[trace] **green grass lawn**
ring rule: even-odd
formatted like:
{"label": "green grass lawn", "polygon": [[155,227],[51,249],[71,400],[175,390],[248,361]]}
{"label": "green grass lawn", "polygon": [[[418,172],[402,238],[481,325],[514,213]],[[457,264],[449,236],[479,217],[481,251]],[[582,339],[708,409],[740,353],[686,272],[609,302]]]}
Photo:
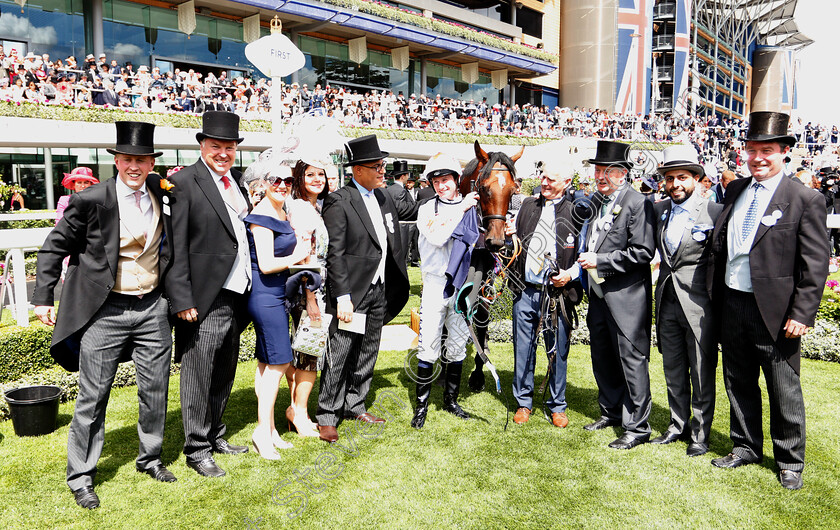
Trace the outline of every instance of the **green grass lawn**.
{"label": "green grass lawn", "polygon": [[[709,460],[729,452],[729,407],[718,368],[717,408],[709,455],[688,459],[683,441],[666,446],[645,445],[631,451],[617,451],[606,447],[619,431],[586,432],[581,427],[599,415],[588,347],[576,345],[570,354],[568,379],[569,427],[561,430],[551,426],[538,411],[524,427],[510,423],[506,432],[504,399],[492,392],[463,392],[461,405],[476,418],[465,422],[440,410],[442,389],[434,387],[427,425],[419,432],[409,426],[414,389],[403,368],[406,352],[381,352],[368,405],[378,400],[393,417],[380,432],[365,432],[346,421],[340,429],[342,448],[314,439],[301,439],[278,423],[283,438],[296,444],[280,461],[266,462],[253,453],[216,458],[229,475],[221,479],[203,479],[184,464],[178,378],[171,378],[163,461],[179,479],[175,484],[158,483],[133,469],[137,450],[137,401],[135,388],[114,389],[109,403],[105,444],[95,485],[103,506],[92,513],[77,507],[65,483],[66,441],[74,403],[60,405],[59,430],[47,436],[23,439],[14,435],[11,422],[0,423],[0,521],[3,528],[277,528],[286,527],[389,528],[611,528],[629,526],[637,528],[788,528],[839,527],[840,515],[840,447],[835,436],[840,390],[840,365],[803,359],[802,374],[808,421],[808,442],[804,489],[798,492],[785,491],[777,482],[768,427],[764,463],[733,470],[713,469]],[[240,364],[226,416],[231,443],[249,444],[256,417],[256,400],[253,390],[254,362]],[[668,425],[667,401],[660,354],[652,352],[651,377],[654,405],[651,420],[655,435]],[[511,345],[494,343],[490,349],[509,397],[513,363]],[[278,399],[278,421],[290,400],[285,383]],[[538,385],[546,371],[545,357],[538,357]],[[389,392],[408,406],[403,409],[387,397]],[[330,478],[320,479],[316,467]]]}

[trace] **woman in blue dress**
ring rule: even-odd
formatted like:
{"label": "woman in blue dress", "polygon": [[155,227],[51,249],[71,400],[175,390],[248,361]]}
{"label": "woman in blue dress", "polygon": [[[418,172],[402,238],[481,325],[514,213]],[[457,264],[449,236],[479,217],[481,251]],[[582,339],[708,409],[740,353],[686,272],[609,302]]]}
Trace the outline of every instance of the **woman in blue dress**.
{"label": "woman in blue dress", "polygon": [[263,458],[274,460],[281,458],[275,448],[289,448],[291,444],[281,439],[274,425],[274,407],[281,379],[293,358],[290,342],[287,313],[285,306],[285,287],[289,267],[308,257],[310,252],[310,246],[299,241],[287,219],[283,206],[293,180],[286,167],[287,175],[278,175],[279,170],[260,175],[252,173],[251,180],[261,179],[265,195],[245,219],[251,255],[252,273],[252,288],[247,307],[253,319],[256,333],[256,355],[258,362],[255,378],[255,389],[258,399],[258,422],[252,438],[256,452]]}

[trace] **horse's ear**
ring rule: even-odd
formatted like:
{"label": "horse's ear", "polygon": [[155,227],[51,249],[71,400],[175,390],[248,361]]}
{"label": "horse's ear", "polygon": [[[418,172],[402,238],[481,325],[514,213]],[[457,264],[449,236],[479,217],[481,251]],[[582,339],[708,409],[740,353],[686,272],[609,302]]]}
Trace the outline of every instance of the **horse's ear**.
{"label": "horse's ear", "polygon": [[487,153],[481,148],[478,140],[475,140],[474,147],[476,158],[485,163],[489,161],[489,157]]}
{"label": "horse's ear", "polygon": [[524,152],[525,146],[522,146],[519,151],[519,152],[512,156],[511,155],[511,159],[514,163],[521,157]]}

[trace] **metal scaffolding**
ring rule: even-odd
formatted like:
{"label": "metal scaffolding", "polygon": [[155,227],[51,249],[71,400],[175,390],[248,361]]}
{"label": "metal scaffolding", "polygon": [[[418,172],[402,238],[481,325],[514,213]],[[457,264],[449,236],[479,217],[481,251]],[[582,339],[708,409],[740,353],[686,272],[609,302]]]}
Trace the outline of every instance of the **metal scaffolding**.
{"label": "metal scaffolding", "polygon": [[[713,113],[741,117],[743,112],[735,112],[736,90],[746,86],[746,72],[738,75],[736,63],[749,63],[749,52],[753,45],[762,45],[784,47],[795,51],[803,48],[814,42],[800,32],[794,20],[797,0],[692,0],[692,20],[693,28],[691,52],[692,99],[691,108],[692,114],[696,114],[697,104],[704,101]],[[711,54],[699,48],[698,35],[699,28],[713,39]],[[711,97],[701,97],[699,91],[701,78],[711,90]],[[725,96],[723,105],[716,102],[720,93]],[[740,92],[737,96],[746,101],[748,94]],[[730,50],[731,54],[721,52],[722,48]],[[710,57],[702,57],[701,53]]]}

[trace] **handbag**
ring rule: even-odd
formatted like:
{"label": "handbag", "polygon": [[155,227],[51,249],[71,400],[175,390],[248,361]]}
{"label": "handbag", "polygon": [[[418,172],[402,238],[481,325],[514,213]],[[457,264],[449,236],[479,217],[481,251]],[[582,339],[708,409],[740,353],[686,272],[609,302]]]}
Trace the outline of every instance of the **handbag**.
{"label": "handbag", "polygon": [[332,316],[322,312],[320,327],[314,327],[307,312],[303,311],[298,325],[295,331],[292,343],[292,349],[298,352],[317,357],[322,357],[326,351],[329,338],[328,332]]}

